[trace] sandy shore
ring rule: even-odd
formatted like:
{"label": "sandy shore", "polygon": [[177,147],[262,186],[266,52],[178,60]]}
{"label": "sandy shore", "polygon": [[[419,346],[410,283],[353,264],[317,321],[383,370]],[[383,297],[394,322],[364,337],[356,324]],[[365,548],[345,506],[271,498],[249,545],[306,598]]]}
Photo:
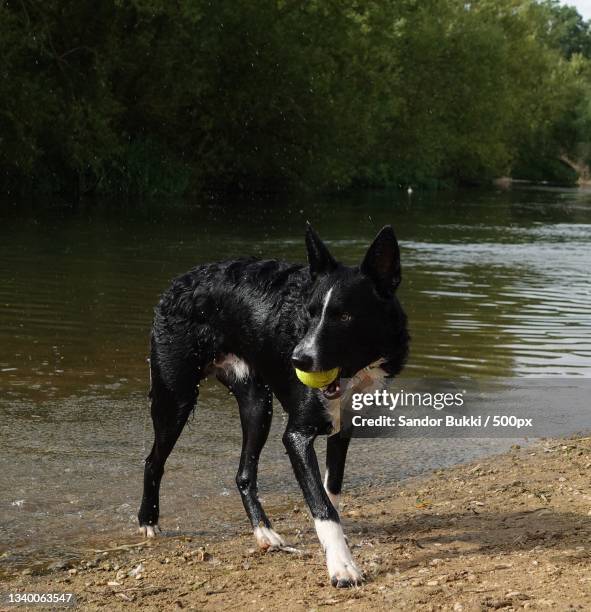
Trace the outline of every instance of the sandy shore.
{"label": "sandy shore", "polygon": [[279,508],[269,508],[276,530],[302,553],[259,553],[250,534],[215,542],[183,537],[165,537],[113,550],[97,551],[73,567],[41,575],[17,575],[2,584],[2,592],[74,592],[83,610],[184,610],[317,610],[332,606],[347,610],[446,610],[591,609],[591,438],[546,441],[474,463],[443,470],[387,488],[367,488],[344,494],[343,521],[356,557],[368,578],[363,587],[340,591],[330,586],[319,545],[300,498],[292,498]]}

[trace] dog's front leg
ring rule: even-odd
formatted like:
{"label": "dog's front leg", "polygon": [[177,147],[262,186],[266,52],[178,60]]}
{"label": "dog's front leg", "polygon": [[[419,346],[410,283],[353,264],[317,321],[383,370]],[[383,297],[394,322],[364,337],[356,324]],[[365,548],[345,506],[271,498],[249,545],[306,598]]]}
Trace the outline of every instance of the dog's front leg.
{"label": "dog's front leg", "polygon": [[288,453],[296,476],[312,515],[320,542],[325,552],[328,571],[332,585],[338,587],[348,587],[360,584],[363,580],[363,576],[353,559],[343,532],[338,513],[332,504],[323,486],[316,455],[313,445],[317,432],[308,428],[297,428],[289,425],[283,437],[283,441]]}

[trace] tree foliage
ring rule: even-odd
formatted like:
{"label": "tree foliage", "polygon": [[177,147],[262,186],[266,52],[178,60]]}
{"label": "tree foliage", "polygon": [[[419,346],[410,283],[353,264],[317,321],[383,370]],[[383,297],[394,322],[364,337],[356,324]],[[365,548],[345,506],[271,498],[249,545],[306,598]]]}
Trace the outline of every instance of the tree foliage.
{"label": "tree foliage", "polygon": [[530,0],[310,0],[301,3],[295,0],[182,0],[172,3],[161,0],[3,0],[0,4],[0,179],[5,189],[123,192],[132,195],[186,192],[191,189],[244,189],[337,188],[352,185],[478,181],[516,169],[527,175],[541,158],[560,165],[560,158],[587,159],[591,140],[590,75],[591,36],[589,25],[572,9],[552,0],[537,3]]}

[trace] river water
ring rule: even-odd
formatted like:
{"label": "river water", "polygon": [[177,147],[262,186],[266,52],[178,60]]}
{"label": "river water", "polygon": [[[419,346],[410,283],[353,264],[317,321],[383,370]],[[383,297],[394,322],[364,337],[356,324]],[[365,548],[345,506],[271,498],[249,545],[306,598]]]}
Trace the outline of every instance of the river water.
{"label": "river water", "polygon": [[[0,571],[39,565],[78,555],[81,549],[134,541],[135,517],[141,493],[142,462],[152,443],[146,392],[148,387],[147,344],[153,306],[171,278],[201,262],[247,255],[304,261],[304,221],[310,220],[338,258],[347,263],[358,263],[373,235],[387,222],[394,226],[402,248],[403,280],[399,296],[409,316],[413,350],[404,376],[416,378],[591,376],[591,191],[582,189],[516,188],[509,191],[468,191],[431,194],[371,193],[279,199],[202,200],[175,204],[92,203],[74,208],[57,205],[4,202],[0,208],[0,547]],[[203,538],[248,528],[234,486],[241,436],[236,404],[222,387],[208,382],[202,388],[199,406],[169,461],[162,488],[161,523],[167,534],[189,533]],[[345,487],[390,481],[507,448],[512,440],[353,440]],[[259,487],[271,510],[284,504],[284,493],[297,491],[280,439],[286,419],[277,405],[271,437],[262,457]]]}

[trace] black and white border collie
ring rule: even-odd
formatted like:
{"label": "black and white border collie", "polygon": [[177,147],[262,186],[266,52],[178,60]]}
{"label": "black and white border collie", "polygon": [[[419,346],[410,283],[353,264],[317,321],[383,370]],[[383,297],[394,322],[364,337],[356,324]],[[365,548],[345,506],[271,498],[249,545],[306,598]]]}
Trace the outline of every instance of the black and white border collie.
{"label": "black and white border collie", "polygon": [[[258,545],[263,549],[282,548],[285,542],[272,528],[257,496],[257,474],[259,457],[271,427],[273,394],[289,416],[283,440],[324,550],[331,583],[340,588],[359,584],[364,578],[352,557],[339,520],[338,505],[350,436],[338,435],[338,401],[341,379],[349,379],[365,369],[373,376],[394,376],[402,369],[409,347],[406,316],[395,294],[401,279],[399,247],[391,226],[384,227],[370,246],[360,266],[349,267],[337,262],[309,224],[306,233],[308,265],[272,260],[243,259],[202,265],[175,279],[156,307],[151,340],[151,412],[156,439],[145,463],[143,498],[138,516],[141,533],[152,538],[158,529],[160,484],[165,463],[197,401],[200,380],[212,374],[234,394],[238,403],[243,435],[242,451],[236,481]],[[340,368],[340,377],[324,389],[312,389],[300,383],[293,368],[311,372]],[[313,443],[318,435],[328,435],[325,479],[323,483]]]}

